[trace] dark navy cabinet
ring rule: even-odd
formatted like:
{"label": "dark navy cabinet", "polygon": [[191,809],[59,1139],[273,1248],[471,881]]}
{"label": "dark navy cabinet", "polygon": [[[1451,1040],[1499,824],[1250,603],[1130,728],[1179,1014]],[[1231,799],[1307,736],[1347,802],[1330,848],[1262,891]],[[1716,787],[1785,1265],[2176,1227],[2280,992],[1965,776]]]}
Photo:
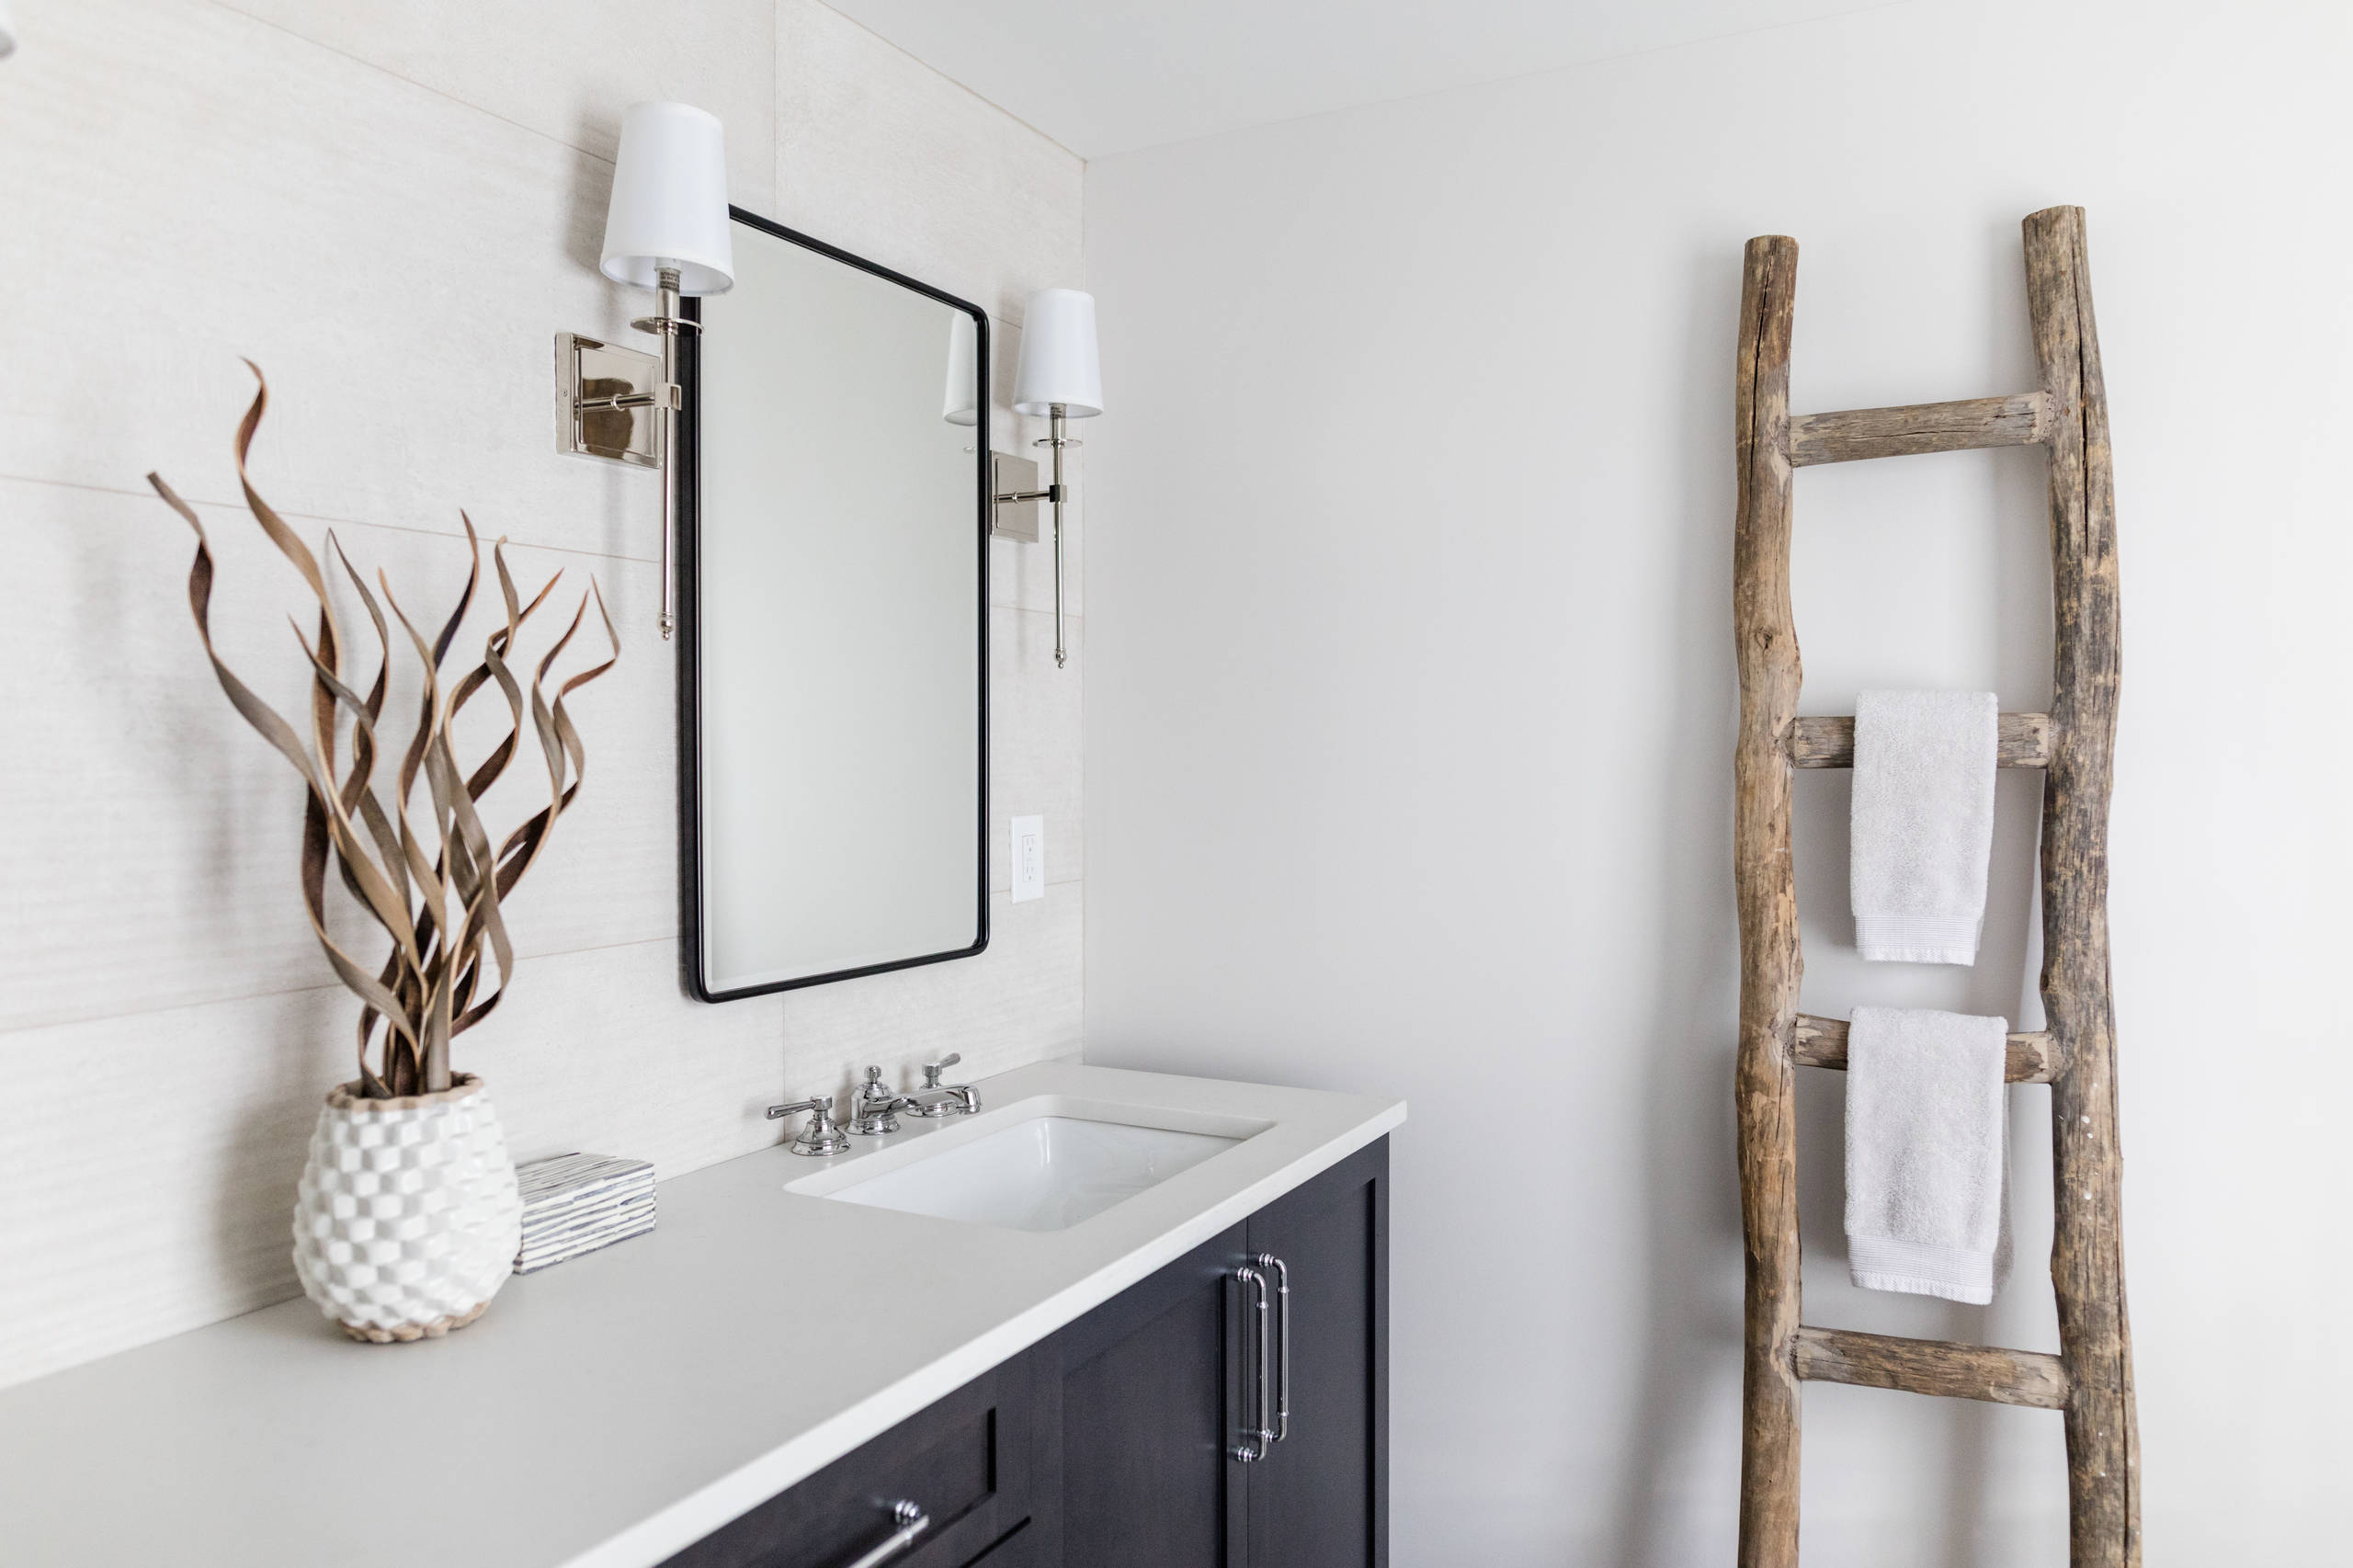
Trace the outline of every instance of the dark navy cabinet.
{"label": "dark navy cabinet", "polygon": [[[1387,1143],[1385,1138],[1345,1160],[1059,1332],[673,1558],[667,1568],[1387,1568]],[[873,1559],[893,1540],[902,1500],[931,1521],[922,1533]]]}

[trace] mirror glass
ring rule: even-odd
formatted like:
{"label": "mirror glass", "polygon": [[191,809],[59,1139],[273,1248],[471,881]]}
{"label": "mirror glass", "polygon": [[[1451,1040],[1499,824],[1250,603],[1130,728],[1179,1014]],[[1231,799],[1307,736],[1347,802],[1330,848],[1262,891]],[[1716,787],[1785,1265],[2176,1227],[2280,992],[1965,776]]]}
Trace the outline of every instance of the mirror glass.
{"label": "mirror glass", "polygon": [[977,308],[738,212],[733,289],[698,301],[703,330],[683,354],[681,581],[685,637],[688,907],[696,992],[712,1001],[976,953],[985,945],[986,318]]}

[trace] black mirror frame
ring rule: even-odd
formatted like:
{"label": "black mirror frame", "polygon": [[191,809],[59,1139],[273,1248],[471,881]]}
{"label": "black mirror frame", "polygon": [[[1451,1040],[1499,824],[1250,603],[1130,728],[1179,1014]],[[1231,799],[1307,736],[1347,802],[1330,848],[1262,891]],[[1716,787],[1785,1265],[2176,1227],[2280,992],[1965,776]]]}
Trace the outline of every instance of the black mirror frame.
{"label": "black mirror frame", "polygon": [[[974,436],[978,624],[977,691],[978,723],[975,940],[967,947],[753,986],[717,991],[710,985],[705,962],[701,875],[699,549],[699,330],[680,334],[679,373],[685,399],[677,416],[674,465],[676,499],[676,597],[678,608],[679,813],[681,869],[681,965],[686,987],[698,1000],[714,1004],[980,955],[989,946],[989,713],[990,528],[995,502],[990,454],[990,324],[985,310],[954,296],[732,205],[731,220],[918,293],[968,315],[974,323],[979,397]],[[699,324],[700,301],[690,297],[682,301],[683,317]]]}

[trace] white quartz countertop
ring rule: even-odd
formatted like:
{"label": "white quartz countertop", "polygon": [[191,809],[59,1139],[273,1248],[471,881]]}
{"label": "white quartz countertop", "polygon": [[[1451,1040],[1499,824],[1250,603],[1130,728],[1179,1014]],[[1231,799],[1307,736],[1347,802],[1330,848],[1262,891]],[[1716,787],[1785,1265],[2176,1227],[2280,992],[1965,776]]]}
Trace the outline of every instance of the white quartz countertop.
{"label": "white quartz countertop", "polygon": [[[509,1282],[481,1321],[443,1339],[390,1347],[356,1345],[299,1299],[0,1392],[0,1558],[11,1568],[214,1563],[253,1568],[647,1568],[1079,1316],[1404,1121],[1405,1106],[1394,1100],[1049,1062],[982,1082],[980,1116],[921,1124],[826,1162],[772,1148],[660,1184],[658,1227],[647,1235]],[[935,1137],[970,1138],[1044,1095],[1145,1111],[1269,1122],[1267,1130],[1081,1223],[1055,1233],[1006,1230],[786,1192],[784,1184]]]}

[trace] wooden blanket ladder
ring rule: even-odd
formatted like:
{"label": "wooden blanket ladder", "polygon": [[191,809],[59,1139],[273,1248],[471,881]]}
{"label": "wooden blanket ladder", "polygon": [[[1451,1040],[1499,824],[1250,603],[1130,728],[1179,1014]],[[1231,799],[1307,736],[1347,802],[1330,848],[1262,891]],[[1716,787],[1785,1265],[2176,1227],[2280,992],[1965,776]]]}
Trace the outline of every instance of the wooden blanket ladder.
{"label": "wooden blanket ladder", "polygon": [[[2023,221],[2028,294],[2040,389],[2016,396],[1792,416],[1787,401],[1797,243],[1783,235],[1746,244],[1736,389],[1737,500],[1734,615],[1742,709],[1735,762],[1735,870],[1742,949],[1736,1092],[1746,1278],[1740,1568],[1793,1568],[1797,1564],[1801,1381],[1817,1380],[2061,1411],[2069,1465],[2071,1568],[2136,1568],[2141,1561],[2135,1416],[2120,1245],[2120,1165],[2108,941],[2106,841],[2120,669],[2118,571],[2108,421],[2094,324],[2083,210],[2059,206]],[[2063,1348],[2058,1356],[1806,1326],[1801,1321],[1794,1086],[1797,1066],[1844,1068],[1847,1025],[1797,1011],[1802,963],[1791,856],[1792,768],[1852,766],[1853,720],[1799,716],[1801,664],[1790,595],[1792,470],[1811,464],[2007,445],[2047,448],[2055,619],[2052,711],[2001,716],[2000,766],[2046,769],[2040,848],[2046,1030],[2010,1035],[2008,1079],[2052,1085],[2056,1209],[2052,1266]]]}

